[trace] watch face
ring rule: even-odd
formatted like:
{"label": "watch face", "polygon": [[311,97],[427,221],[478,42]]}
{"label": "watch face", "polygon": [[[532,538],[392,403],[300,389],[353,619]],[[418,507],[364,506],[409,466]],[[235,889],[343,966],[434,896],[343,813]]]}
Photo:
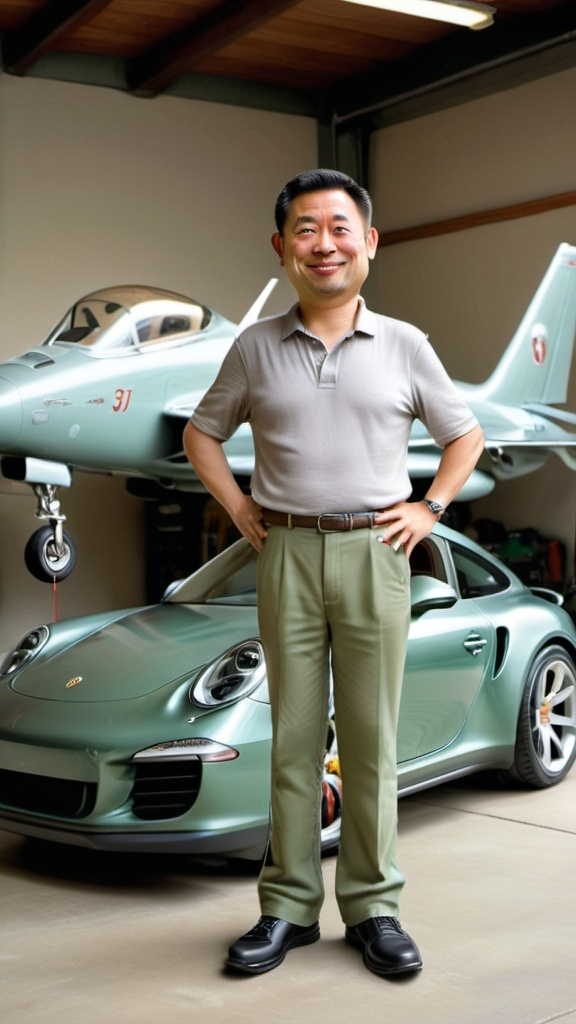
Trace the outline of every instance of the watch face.
{"label": "watch face", "polygon": [[435,514],[439,514],[443,512],[443,506],[439,503],[428,499],[424,499],[425,502],[430,510]]}

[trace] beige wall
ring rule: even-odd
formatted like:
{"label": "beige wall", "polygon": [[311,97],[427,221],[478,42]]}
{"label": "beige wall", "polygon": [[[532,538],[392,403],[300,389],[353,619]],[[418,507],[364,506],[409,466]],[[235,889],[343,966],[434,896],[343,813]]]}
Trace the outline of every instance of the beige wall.
{"label": "beige wall", "polygon": [[[166,97],[146,101],[109,89],[1,75],[0,80],[0,361],[37,344],[71,304],[88,291],[111,284],[134,283],[159,285],[197,297],[232,319],[238,321],[278,266],[268,241],[273,229],[273,202],[286,177],[316,163],[316,124],[310,119]],[[126,495],[122,480],[79,473],[70,491],[59,491],[69,530],[78,545],[78,564],[73,574],[58,586],[59,617],[139,603],[143,600],[144,525],[142,503]],[[27,538],[38,525],[34,517],[35,499],[27,487],[0,481],[0,651],[7,649],[27,628],[52,618],[52,588],[33,579],[24,568],[23,551]],[[281,285],[267,306],[267,313],[282,308],[292,299],[287,285]]]}
{"label": "beige wall", "polygon": [[[572,191],[576,188],[576,68],[448,110],[383,129],[373,137],[372,188],[375,202],[375,225],[384,232]],[[370,299],[377,308],[399,318],[411,320],[428,333],[453,378],[475,383],[484,380],[496,365],[560,242],[576,243],[576,206],[552,212],[380,249],[370,281]],[[473,515],[499,519],[509,528],[535,526],[545,534],[563,540],[569,550],[569,573],[573,572],[576,498],[576,475],[552,455],[543,469],[526,477],[498,484],[493,494],[474,504]],[[576,369],[573,363],[567,408],[576,412]]]}

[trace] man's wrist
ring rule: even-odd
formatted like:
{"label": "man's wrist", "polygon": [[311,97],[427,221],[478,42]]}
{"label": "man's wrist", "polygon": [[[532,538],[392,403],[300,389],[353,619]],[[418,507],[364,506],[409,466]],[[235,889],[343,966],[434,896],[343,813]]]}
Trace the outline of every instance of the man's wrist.
{"label": "man's wrist", "polygon": [[439,520],[445,510],[445,507],[441,503],[429,498],[425,498],[421,500],[435,516],[436,515]]}

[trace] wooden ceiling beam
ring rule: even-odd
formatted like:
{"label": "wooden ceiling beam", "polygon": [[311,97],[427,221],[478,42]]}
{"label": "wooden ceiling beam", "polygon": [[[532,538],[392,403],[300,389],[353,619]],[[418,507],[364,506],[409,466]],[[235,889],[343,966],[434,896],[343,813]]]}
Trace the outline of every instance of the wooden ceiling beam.
{"label": "wooden ceiling beam", "polygon": [[57,39],[65,33],[80,26],[108,5],[112,0],[52,0],[47,4],[36,10],[20,28],[8,32],[3,39],[2,50],[2,62],[5,70],[14,74],[24,74],[46,51],[54,49]]}
{"label": "wooden ceiling beam", "polygon": [[164,90],[183,74],[191,70],[204,58],[222,49],[232,42],[297,4],[300,0],[227,0],[213,11],[201,18],[186,30],[170,38],[144,55],[129,62],[127,69],[127,79],[130,90],[141,95],[152,95]]}

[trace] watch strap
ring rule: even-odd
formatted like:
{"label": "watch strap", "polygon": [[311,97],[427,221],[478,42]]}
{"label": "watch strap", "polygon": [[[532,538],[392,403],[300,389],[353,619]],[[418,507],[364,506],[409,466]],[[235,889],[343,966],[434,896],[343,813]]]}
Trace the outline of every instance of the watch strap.
{"label": "watch strap", "polygon": [[424,498],[423,501],[432,513],[440,517],[445,510],[443,505],[431,499]]}

